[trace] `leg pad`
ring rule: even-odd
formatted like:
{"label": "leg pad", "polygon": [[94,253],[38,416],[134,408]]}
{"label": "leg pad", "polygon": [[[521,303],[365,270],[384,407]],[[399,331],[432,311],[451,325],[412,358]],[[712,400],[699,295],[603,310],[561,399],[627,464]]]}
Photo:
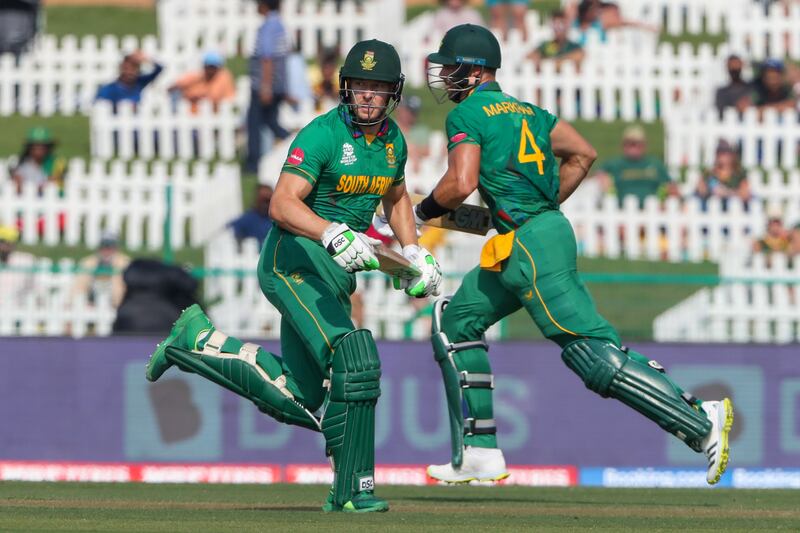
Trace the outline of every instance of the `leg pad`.
{"label": "leg pad", "polygon": [[562,352],[562,358],[566,365],[582,378],[587,388],[604,397],[614,398],[633,408],[652,420],[665,430],[677,436],[695,450],[699,450],[701,440],[707,435],[711,428],[711,424],[704,413],[688,405],[680,393],[664,374],[647,365],[632,359],[617,347],[608,342],[594,339],[581,339],[568,344]]}

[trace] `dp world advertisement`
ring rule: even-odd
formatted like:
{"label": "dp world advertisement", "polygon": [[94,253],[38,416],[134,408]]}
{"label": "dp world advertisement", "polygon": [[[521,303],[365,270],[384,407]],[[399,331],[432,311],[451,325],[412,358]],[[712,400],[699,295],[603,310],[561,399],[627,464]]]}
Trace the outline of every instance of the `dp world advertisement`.
{"label": "dp world advertisement", "polygon": [[[170,369],[156,384],[144,379],[145,362],[158,339],[120,337],[99,339],[12,338],[0,340],[0,428],[0,480],[140,481],[155,482],[329,483],[332,477],[320,435],[301,428],[279,424],[257,410],[253,404],[197,376]],[[605,400],[584,388],[583,382],[562,363],[558,347],[548,343],[511,343],[492,344],[490,353],[495,379],[495,413],[499,440],[512,474],[505,484],[637,487],[705,487],[705,459],[637,413],[614,400]],[[659,361],[674,379],[697,397],[708,399],[732,398],[737,411],[731,438],[730,467],[719,485],[740,488],[800,488],[800,370],[798,346],[643,344],[634,347]],[[426,484],[425,464],[449,462],[449,431],[441,375],[427,342],[380,342],[383,377],[376,419],[376,483]],[[277,341],[263,341],[265,348],[279,353]]]}

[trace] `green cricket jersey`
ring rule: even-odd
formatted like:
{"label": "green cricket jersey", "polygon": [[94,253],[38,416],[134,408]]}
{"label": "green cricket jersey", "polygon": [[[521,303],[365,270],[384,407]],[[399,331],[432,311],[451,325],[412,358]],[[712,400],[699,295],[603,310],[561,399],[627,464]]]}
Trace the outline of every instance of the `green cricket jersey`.
{"label": "green cricket jersey", "polygon": [[486,82],[477,87],[473,93],[460,103],[448,114],[446,126],[450,150],[462,143],[479,144],[481,148],[479,191],[492,213],[493,223],[499,233],[506,233],[519,227],[532,217],[547,210],[558,210],[559,168],[551,147],[550,134],[558,119],[547,111],[503,93],[497,82]]}
{"label": "green cricket jersey", "polygon": [[644,204],[645,199],[649,196],[658,196],[663,187],[669,184],[671,180],[667,169],[661,160],[653,156],[645,156],[639,159],[629,159],[622,156],[606,161],[599,169],[612,177],[617,195],[621,204],[625,196],[634,195],[639,199],[640,206]]}
{"label": "green cricket jersey", "polygon": [[370,143],[359,128],[350,125],[347,112],[344,108],[338,107],[316,118],[300,131],[289,149],[289,155],[281,170],[299,176],[312,184],[313,190],[303,201],[320,217],[333,222],[345,223],[356,231],[362,232],[368,229],[378,203],[390,187],[403,183],[407,152],[405,140],[399,128],[391,118],[386,119],[378,133]]}

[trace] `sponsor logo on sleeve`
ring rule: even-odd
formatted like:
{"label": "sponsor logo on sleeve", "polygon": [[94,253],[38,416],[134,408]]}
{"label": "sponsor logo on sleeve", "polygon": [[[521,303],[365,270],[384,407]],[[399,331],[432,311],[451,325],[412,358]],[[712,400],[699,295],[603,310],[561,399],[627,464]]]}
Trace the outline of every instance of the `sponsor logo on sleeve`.
{"label": "sponsor logo on sleeve", "polygon": [[463,132],[459,132],[450,137],[450,139],[449,139],[451,143],[457,143],[462,141],[467,138],[467,134]]}
{"label": "sponsor logo on sleeve", "polygon": [[304,151],[299,147],[295,147],[291,152],[287,159],[287,164],[298,166],[303,163],[305,154],[304,155]]}

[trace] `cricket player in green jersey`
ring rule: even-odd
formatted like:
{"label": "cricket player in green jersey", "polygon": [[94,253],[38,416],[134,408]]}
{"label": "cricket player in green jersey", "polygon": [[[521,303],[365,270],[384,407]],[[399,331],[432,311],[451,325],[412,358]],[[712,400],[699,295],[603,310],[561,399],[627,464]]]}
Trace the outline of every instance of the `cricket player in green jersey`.
{"label": "cricket player in green jersey", "polygon": [[[584,178],[597,155],[593,147],[568,124],[543,109],[503,93],[494,76],[501,63],[501,48],[489,29],[469,24],[454,27],[446,33],[437,53],[430,54],[429,87],[457,104],[446,120],[449,153],[447,170],[430,195],[414,207],[418,223],[446,214],[461,204],[476,188],[491,211],[493,224],[499,233],[484,245],[479,266],[467,274],[453,298],[436,302],[431,342],[442,371],[450,415],[453,450],[450,464],[429,466],[429,476],[448,482],[500,480],[508,475],[502,452],[498,449],[492,401],[493,380],[483,333],[493,324],[523,306],[544,335],[562,347],[562,359],[594,393],[624,402],[708,458],[707,483],[716,484],[727,466],[733,412],[730,400],[702,401],[678,388],[657,362],[623,347],[616,331],[598,312],[576,269],[576,242],[572,228],[559,209]],[[466,418],[462,412],[462,401],[466,404]]]}
{"label": "cricket player in green jersey", "polygon": [[421,274],[413,279],[395,280],[395,286],[418,298],[435,293],[441,281],[439,266],[430,253],[418,246],[414,215],[404,182],[407,151],[404,139],[395,122],[388,117],[400,100],[403,86],[399,55],[391,45],[377,40],[361,41],[350,50],[340,72],[340,105],[304,127],[291,145],[271,202],[270,215],[275,223],[264,244],[256,272],[264,295],[281,312],[281,357],[217,331],[198,305],[183,311],[167,339],[158,345],[147,366],[147,378],[154,382],[171,364],[201,375],[253,401],[259,409],[278,420],[322,432],[334,471],[334,481],[324,511],[365,512],[388,510],[388,503],[374,495],[374,454],[375,406],[380,393],[380,362],[371,331],[355,328],[350,317],[350,296],[356,289],[355,272],[379,268],[371,239],[364,235],[380,200],[405,254]]}

